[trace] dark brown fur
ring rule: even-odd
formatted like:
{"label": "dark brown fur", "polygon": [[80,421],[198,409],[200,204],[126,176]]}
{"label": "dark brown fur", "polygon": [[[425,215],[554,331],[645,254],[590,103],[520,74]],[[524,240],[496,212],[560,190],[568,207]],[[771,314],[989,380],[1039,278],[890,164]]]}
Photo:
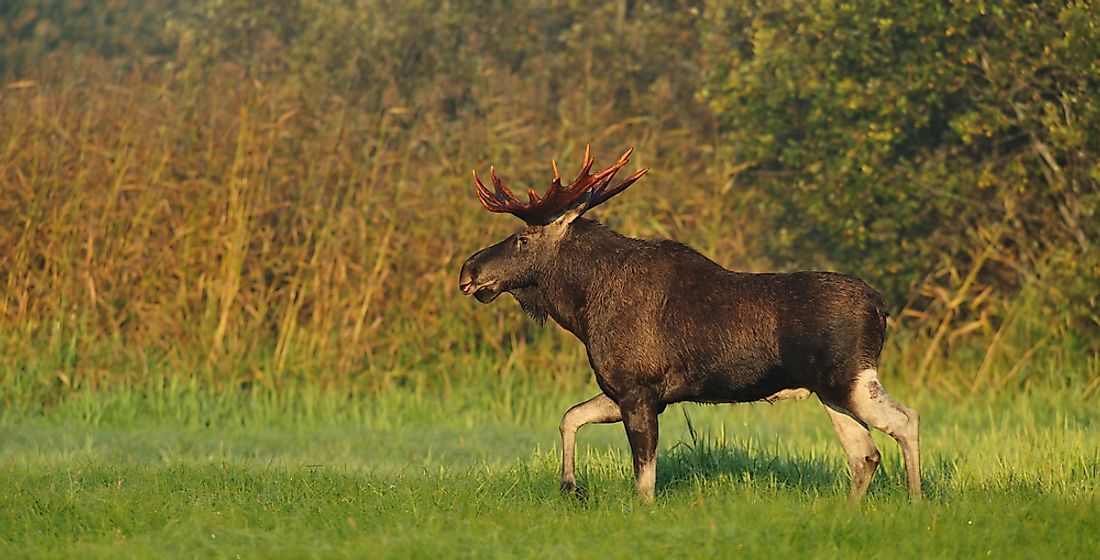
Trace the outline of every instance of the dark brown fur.
{"label": "dark brown fur", "polygon": [[[883,342],[886,310],[880,295],[861,280],[837,273],[809,272],[754,274],[728,271],[687,246],[668,240],[652,241],[628,238],[581,217],[570,225],[551,264],[527,281],[509,289],[527,313],[538,320],[549,316],[585,343],[600,388],[616,402],[640,392],[660,408],[675,402],[746,402],[760,400],[785,388],[805,388],[845,403],[852,376],[862,369],[875,367]],[[478,274],[487,258],[502,259],[516,242],[511,238],[476,255],[464,265],[463,275]]]}

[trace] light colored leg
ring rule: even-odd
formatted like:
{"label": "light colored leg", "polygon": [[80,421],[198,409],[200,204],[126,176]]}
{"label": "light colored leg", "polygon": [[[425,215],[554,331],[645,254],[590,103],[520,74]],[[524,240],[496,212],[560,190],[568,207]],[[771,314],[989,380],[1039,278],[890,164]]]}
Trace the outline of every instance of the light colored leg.
{"label": "light colored leg", "polygon": [[625,426],[632,453],[637,493],[644,502],[653,502],[655,494],[656,468],[656,459],[658,439],[658,415],[656,407],[648,401],[636,401],[628,404],[624,402],[622,406],[623,421]]}
{"label": "light colored leg", "polygon": [[655,498],[656,466],[656,454],[646,460],[641,461],[636,468],[636,488],[639,495],[644,502],[653,502]]}
{"label": "light colored leg", "polygon": [[619,422],[622,418],[619,406],[606,395],[602,393],[589,400],[573,406],[564,414],[559,427],[562,441],[563,457],[561,475],[561,491],[583,495],[585,490],[577,485],[574,471],[575,465],[575,439],[577,431],[583,426],[592,423],[608,423]]}
{"label": "light colored leg", "polygon": [[902,450],[905,464],[910,497],[914,502],[922,499],[919,447],[919,417],[917,413],[895,401],[886,393],[877,378],[877,372],[873,369],[868,369],[859,373],[851,396],[849,408],[852,413],[861,420],[893,437],[899,444]]}
{"label": "light colored leg", "polygon": [[847,456],[851,474],[851,484],[850,501],[854,503],[859,501],[865,493],[880,462],[880,454],[873,442],[869,429],[866,424],[850,415],[847,411],[830,404],[825,404],[825,408],[829,415],[837,435]]}

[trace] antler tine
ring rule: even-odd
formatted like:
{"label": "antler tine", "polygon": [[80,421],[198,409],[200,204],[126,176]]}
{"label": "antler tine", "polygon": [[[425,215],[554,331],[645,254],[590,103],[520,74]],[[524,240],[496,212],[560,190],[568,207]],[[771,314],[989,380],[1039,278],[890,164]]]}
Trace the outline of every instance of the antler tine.
{"label": "antler tine", "polygon": [[475,185],[475,189],[479,199],[486,208],[493,211],[492,199],[492,195],[478,177],[476,169],[475,168],[472,172]]}
{"label": "antler tine", "polygon": [[591,190],[594,195],[599,195],[613,179],[617,172],[628,163],[629,157],[635,149],[631,147],[611,166],[592,177],[592,185]]}
{"label": "antler tine", "polygon": [[592,166],[594,164],[594,160],[591,156],[590,151],[590,144],[586,144],[586,148],[582,170],[581,170],[576,179],[570,184],[571,186],[578,185],[580,181],[588,177]]}
{"label": "antler tine", "polygon": [[[555,160],[552,160],[552,167],[554,172],[554,176],[550,186],[542,197],[541,200],[550,200],[557,196],[562,187],[560,176]],[[533,195],[532,201],[536,202],[540,200],[535,192],[532,189],[529,194]]]}
{"label": "antler tine", "polygon": [[561,180],[557,165],[555,160],[552,160],[552,167],[554,172],[554,176],[552,180],[549,188],[545,194],[543,198],[546,198],[551,196],[562,188]]}
{"label": "antler tine", "polygon": [[649,168],[643,168],[613,187],[609,188],[602,188],[597,191],[593,192],[588,204],[589,209],[593,208],[606,201],[633,184],[650,170]]}
{"label": "antler tine", "polygon": [[490,176],[496,191],[497,198],[503,198],[503,201],[511,205],[519,205],[520,203],[519,199],[518,199],[495,173],[495,169],[492,165],[490,168]]}
{"label": "antler tine", "polygon": [[478,177],[476,168],[472,170],[472,175],[475,183],[475,187],[478,192],[485,190],[484,186]]}
{"label": "antler tine", "polygon": [[514,210],[522,207],[518,200],[503,184],[495,174],[495,170],[491,166],[490,175],[495,188],[494,191],[490,191],[480,180],[475,169],[473,173],[477,194],[479,199],[485,208],[493,212],[500,213],[510,213]]}

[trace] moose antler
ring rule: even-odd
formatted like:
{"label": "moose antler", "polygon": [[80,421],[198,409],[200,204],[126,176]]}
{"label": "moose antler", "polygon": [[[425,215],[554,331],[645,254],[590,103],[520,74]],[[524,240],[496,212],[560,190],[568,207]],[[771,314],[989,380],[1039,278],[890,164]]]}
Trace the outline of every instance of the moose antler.
{"label": "moose antler", "polygon": [[650,169],[644,168],[612,187],[608,188],[616,173],[626,165],[634,148],[630,148],[610,167],[595,174],[589,172],[595,160],[590,155],[590,144],[586,149],[582,170],[568,186],[562,185],[556,162],[552,161],[554,177],[549,188],[541,198],[534,190],[528,189],[528,203],[522,203],[496,175],[494,167],[490,167],[490,177],[494,186],[493,192],[486,188],[479,179],[475,169],[473,173],[477,194],[484,207],[492,212],[513,214],[523,220],[529,225],[547,225],[567,211],[583,205],[582,213],[601,204],[630,186]]}

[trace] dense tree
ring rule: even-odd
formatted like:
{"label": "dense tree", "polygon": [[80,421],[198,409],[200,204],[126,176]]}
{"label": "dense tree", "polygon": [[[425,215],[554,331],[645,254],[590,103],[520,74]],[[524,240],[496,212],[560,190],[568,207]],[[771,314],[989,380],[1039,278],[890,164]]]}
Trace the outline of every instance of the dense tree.
{"label": "dense tree", "polygon": [[1100,262],[1096,255],[1100,177],[1100,17],[1088,2],[999,3],[973,2],[825,2],[790,0],[783,2],[732,2],[714,6],[707,14],[711,76],[705,96],[724,125],[730,155],[752,164],[745,180],[764,189],[777,228],[767,245],[789,262],[805,263],[807,258],[856,271],[888,289],[899,302],[927,276],[948,267],[976,271],[983,283],[1011,291],[1046,269],[1071,293],[1066,302],[1087,327],[1096,328],[1095,294],[1100,288]]}

